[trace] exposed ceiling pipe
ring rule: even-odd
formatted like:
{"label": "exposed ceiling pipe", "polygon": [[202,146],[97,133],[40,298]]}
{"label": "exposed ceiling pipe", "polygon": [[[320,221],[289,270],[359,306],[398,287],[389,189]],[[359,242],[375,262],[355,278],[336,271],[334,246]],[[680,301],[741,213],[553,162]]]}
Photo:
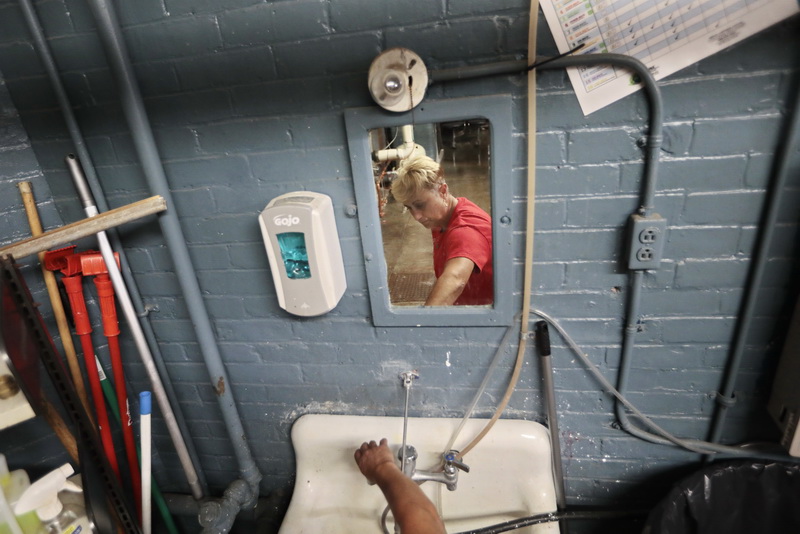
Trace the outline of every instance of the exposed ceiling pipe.
{"label": "exposed ceiling pipe", "polygon": [[251,494],[244,502],[243,508],[250,508],[255,505],[259,492],[259,484],[262,477],[254,461],[236,405],[231,385],[214,337],[212,324],[205,305],[191,260],[185,238],[178,219],[165,173],[132,66],[112,2],[105,0],[89,0],[89,6],[98,25],[98,31],[119,89],[124,113],[129,124],[136,150],[150,188],[165,198],[170,209],[158,220],[177,272],[179,281],[199,344],[238,463],[241,476],[248,484]]}

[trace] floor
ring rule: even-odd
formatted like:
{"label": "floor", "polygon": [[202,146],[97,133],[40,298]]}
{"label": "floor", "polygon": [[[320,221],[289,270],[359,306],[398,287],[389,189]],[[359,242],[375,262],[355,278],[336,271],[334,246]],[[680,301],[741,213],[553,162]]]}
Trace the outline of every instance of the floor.
{"label": "floor", "polygon": [[[400,306],[422,305],[435,281],[432,260],[432,239],[429,231],[414,220],[401,204],[395,201],[387,189],[379,189],[378,193],[385,201],[381,221],[391,303]],[[443,146],[442,163],[444,167],[445,179],[453,196],[466,197],[491,214],[491,204],[488,171],[488,133],[483,139],[472,130],[460,135],[456,132],[452,133],[453,144],[449,143],[450,131],[444,130],[443,135]],[[467,137],[466,141],[457,140],[456,137]]]}

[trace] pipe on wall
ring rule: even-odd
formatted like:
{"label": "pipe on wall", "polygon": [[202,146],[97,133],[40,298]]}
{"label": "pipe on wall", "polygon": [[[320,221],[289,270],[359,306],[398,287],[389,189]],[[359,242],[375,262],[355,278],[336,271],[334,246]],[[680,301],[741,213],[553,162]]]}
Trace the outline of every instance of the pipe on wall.
{"label": "pipe on wall", "polygon": [[228,377],[213,333],[213,329],[188,251],[188,247],[176,213],[164,170],[132,66],[113,5],[109,0],[89,0],[89,6],[98,26],[98,32],[109,60],[112,72],[119,86],[124,114],[129,124],[137,154],[141,162],[148,184],[153,192],[164,197],[170,208],[158,219],[168,247],[198,340],[200,349],[210,377],[234,451],[242,478],[247,482],[251,493],[243,508],[254,507],[259,493],[259,484],[262,477],[254,461],[236,405]]}
{"label": "pipe on wall", "polygon": [[583,54],[575,56],[564,56],[542,64],[538,69],[556,69],[583,66],[596,66],[612,64],[626,68],[637,74],[650,104],[647,139],[645,147],[646,151],[644,160],[645,164],[639,214],[646,216],[652,214],[654,207],[655,193],[663,134],[663,104],[661,94],[656,81],[645,64],[633,57],[625,55],[607,53],[609,54]]}
{"label": "pipe on wall", "polygon": [[[88,185],[99,212],[107,212],[109,208],[92,160],[87,148],[84,137],[75,117],[72,107],[58,73],[56,64],[31,0],[20,0],[20,5],[28,28],[33,38],[34,46],[46,72],[58,102]],[[149,318],[149,312],[144,305],[126,254],[116,229],[109,229],[106,233],[113,249],[118,254],[120,270],[125,282],[135,314],[142,329],[145,341],[160,377],[168,379],[169,375]],[[207,485],[193,441],[170,380],[163,380],[163,388],[170,405],[187,454],[201,493],[207,493]]]}
{"label": "pipe on wall", "polygon": [[378,162],[397,160],[401,160],[410,156],[417,149],[420,155],[424,155],[425,150],[414,143],[414,134],[413,125],[403,125],[401,128],[403,142],[399,148],[379,150],[373,153],[373,159]]}
{"label": "pipe on wall", "polygon": [[755,308],[758,292],[761,286],[779,212],[780,200],[789,176],[789,169],[792,155],[797,149],[800,138],[800,88],[796,91],[792,115],[788,125],[784,143],[778,156],[773,179],[766,201],[765,210],[759,230],[757,244],[754,254],[745,294],[735,330],[735,338],[732,352],[727,364],[722,386],[716,397],[716,407],[708,440],[715,443],[720,440],[728,408],[735,403],[734,392],[735,383],[742,360],[750,325],[755,312]]}
{"label": "pipe on wall", "polygon": [[[704,454],[718,453],[739,456],[748,456],[774,460],[793,460],[786,455],[767,450],[722,445],[706,441],[678,438],[668,433],[653,423],[645,421],[643,414],[640,419],[657,431],[660,435],[641,429],[631,422],[623,401],[632,363],[632,357],[640,312],[644,273],[638,270],[632,272],[630,278],[630,291],[623,335],[615,412],[621,428],[635,437],[658,444],[679,446],[687,450]],[[661,143],[663,139],[663,104],[660,91],[656,82],[646,65],[634,57],[618,54],[583,54],[576,56],[565,56],[538,60],[534,67],[538,69],[555,69],[584,66],[596,66],[612,64],[624,67],[638,74],[650,106],[648,135],[646,140],[645,169],[642,182],[641,203],[637,211],[641,215],[647,216],[653,213]],[[519,74],[530,70],[523,61],[509,61],[495,64],[451,69],[432,72],[429,76],[431,83],[505,74]],[[717,400],[722,404],[729,404],[729,397],[723,397],[727,388],[732,388],[739,365],[737,354],[741,349],[734,347],[734,355],[725,375],[723,391]],[[797,134],[800,99],[799,94],[787,147],[782,156],[787,159],[779,164],[780,173],[788,170],[788,159]],[[768,249],[768,238],[760,251],[765,255]],[[749,317],[742,317],[742,324],[749,324]],[[777,187],[773,191],[776,196],[783,187]],[[744,334],[739,334],[740,342],[744,344]],[[580,355],[579,349],[571,343],[572,348]]]}
{"label": "pipe on wall", "polygon": [[[649,131],[643,181],[642,200],[639,210],[640,215],[648,215],[653,211],[660,146],[662,140],[663,104],[657,83],[645,65],[635,58],[617,54],[593,54],[559,58],[540,67],[547,69],[589,65],[593,66],[613,63],[630,69],[639,75],[644,86],[650,107]],[[800,119],[800,93],[798,93],[789,135],[778,168],[778,175],[770,196],[765,221],[769,228],[761,227],[765,233],[758,248],[755,270],[748,288],[748,298],[739,320],[740,330],[746,330],[752,317],[754,300],[749,294],[757,292],[777,213],[777,203],[788,173],[788,161],[797,138]],[[720,445],[714,442],[721,432],[721,421],[715,421],[711,442],[691,439],[669,439],[641,429],[632,424],[623,404],[617,401],[615,408],[618,421],[622,429],[635,436],[648,441],[668,445],[677,445],[693,451],[701,449],[707,454],[719,453],[740,456],[754,456],[768,459],[783,460],[790,459],[786,455],[740,447]],[[640,312],[643,271],[633,271],[630,280],[630,295],[626,316],[617,389],[624,397],[631,368]],[[739,367],[746,334],[737,331],[737,342],[725,373],[723,390],[718,398],[721,406],[725,406],[719,419],[723,419]]]}
{"label": "pipe on wall", "polygon": [[[646,151],[644,160],[645,166],[641,196],[641,203],[637,213],[646,216],[653,213],[661,144],[663,140],[663,107],[661,93],[655,80],[646,65],[634,57],[622,54],[602,53],[598,54],[564,55],[553,58],[538,58],[532,67],[538,70],[550,70],[574,67],[597,66],[612,64],[626,68],[638,75],[650,105],[647,136],[645,145]],[[505,74],[516,74],[528,72],[529,68],[524,60],[498,62],[498,63],[432,71],[429,75],[430,84],[444,81],[468,79]]]}

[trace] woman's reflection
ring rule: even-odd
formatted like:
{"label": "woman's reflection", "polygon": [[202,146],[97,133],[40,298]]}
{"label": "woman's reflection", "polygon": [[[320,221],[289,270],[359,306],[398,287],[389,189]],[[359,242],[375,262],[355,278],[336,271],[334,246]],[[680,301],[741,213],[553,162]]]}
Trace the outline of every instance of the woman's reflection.
{"label": "woman's reflection", "polygon": [[425,306],[468,305],[485,305],[493,303],[492,236],[491,220],[488,214],[464,196],[457,198],[450,193],[441,166],[428,156],[412,156],[401,162],[391,189],[394,198],[408,209],[415,220],[431,231],[433,242],[433,261],[436,280],[425,301]]}

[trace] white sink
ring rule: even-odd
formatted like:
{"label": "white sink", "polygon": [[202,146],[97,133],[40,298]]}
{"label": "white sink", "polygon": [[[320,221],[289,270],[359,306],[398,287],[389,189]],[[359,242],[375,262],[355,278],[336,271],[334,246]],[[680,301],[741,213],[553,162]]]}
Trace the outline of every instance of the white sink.
{"label": "white sink", "polygon": [[[294,493],[278,534],[358,534],[381,533],[380,516],[387,505],[378,486],[369,486],[354,461],[353,454],[362,442],[385,437],[396,455],[402,443],[403,418],[385,417],[310,414],[298,419],[291,430],[297,465]],[[438,506],[448,532],[458,533],[557,509],[552,471],[548,430],[540,424],[528,421],[501,419],[474,449],[463,458],[470,468],[470,473],[460,472],[457,490],[450,492],[440,483],[426,482],[420,487]],[[407,444],[414,446],[418,451],[417,469],[430,470],[439,464],[442,452],[461,420],[440,418],[410,418],[408,424]],[[454,449],[463,448],[485,426],[486,420],[469,420],[455,444]],[[547,523],[516,530],[523,534],[558,533],[558,523]],[[387,526],[393,532],[391,514]]]}

